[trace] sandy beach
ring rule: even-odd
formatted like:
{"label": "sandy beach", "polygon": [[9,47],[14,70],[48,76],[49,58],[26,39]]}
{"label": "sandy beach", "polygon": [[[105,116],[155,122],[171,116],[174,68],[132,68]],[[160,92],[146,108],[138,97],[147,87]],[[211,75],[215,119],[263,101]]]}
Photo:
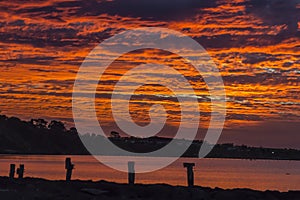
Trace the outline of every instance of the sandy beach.
{"label": "sandy beach", "polygon": [[238,200],[242,199],[247,200],[296,200],[300,199],[300,191],[279,192],[277,191],[258,191],[247,189],[238,189],[226,190],[218,188],[205,188],[196,186],[192,188],[181,186],[172,186],[164,184],[154,184],[148,185],[140,184],[132,185],[115,183],[104,181],[88,181],[74,180],[69,182],[61,181],[52,181],[34,178],[16,179],[11,180],[7,177],[0,177],[0,193],[1,199],[10,200],[20,199],[29,200],[47,199],[52,200],[73,199],[85,199],[94,200],[99,199],[104,200],[125,199],[151,199],[160,200],[170,199],[181,200],[185,199],[196,200]]}

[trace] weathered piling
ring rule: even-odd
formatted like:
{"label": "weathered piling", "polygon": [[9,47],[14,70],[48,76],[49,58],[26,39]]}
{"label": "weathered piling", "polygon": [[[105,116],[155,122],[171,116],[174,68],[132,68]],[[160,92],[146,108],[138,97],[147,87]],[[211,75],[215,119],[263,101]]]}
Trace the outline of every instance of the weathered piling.
{"label": "weathered piling", "polygon": [[128,182],[130,185],[134,185],[135,179],[135,167],[134,169],[135,162],[131,161],[129,162],[128,163]]}
{"label": "weathered piling", "polygon": [[66,176],[66,181],[70,181],[72,176],[72,172],[74,168],[74,164],[71,162],[71,158],[66,158],[65,162]]}
{"label": "weathered piling", "polygon": [[12,179],[14,179],[15,171],[15,164],[10,164],[9,178]]}
{"label": "weathered piling", "polygon": [[183,163],[183,165],[186,169],[187,167],[187,179],[188,187],[193,187],[194,185],[194,175],[193,168],[195,165],[195,163]]}
{"label": "weathered piling", "polygon": [[25,169],[24,164],[20,164],[19,168],[17,170],[18,177],[19,179],[23,179],[24,175],[24,171]]}

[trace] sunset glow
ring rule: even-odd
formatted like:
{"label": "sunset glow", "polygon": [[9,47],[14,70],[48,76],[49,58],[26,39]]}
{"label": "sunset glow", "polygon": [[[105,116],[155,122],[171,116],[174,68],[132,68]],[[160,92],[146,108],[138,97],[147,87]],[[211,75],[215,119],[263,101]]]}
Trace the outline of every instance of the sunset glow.
{"label": "sunset glow", "polygon": [[[300,148],[299,144],[300,108],[300,93],[299,89],[300,77],[300,3],[296,0],[287,1],[283,4],[275,3],[269,6],[254,0],[223,0],[194,3],[190,1],[162,1],[163,5],[156,13],[151,11],[158,1],[137,1],[131,0],[93,1],[60,0],[24,1],[0,1],[0,59],[0,113],[19,117],[26,120],[33,118],[57,119],[67,123],[69,127],[74,126],[72,112],[72,97],[73,85],[77,71],[84,59],[93,48],[104,40],[122,31],[140,27],[161,27],[173,29],[191,37],[205,48],[219,69],[225,85],[227,113],[224,131],[220,141],[244,144]],[[99,120],[111,131],[111,117],[105,112],[110,100],[105,94],[126,70],[134,65],[150,62],[155,62],[171,66],[190,79],[190,83],[196,92],[201,110],[199,139],[207,127],[210,117],[211,106],[207,87],[192,67],[177,55],[152,49],[125,54],[112,64],[100,81],[97,91],[96,107]],[[149,86],[140,87],[136,94],[154,94],[164,98],[158,99],[133,98],[130,111],[134,120],[139,124],[148,123],[147,111],[152,102],[164,104],[168,114],[170,127],[160,134],[167,136],[173,135],[172,130],[178,125],[179,107],[170,90],[159,86]],[[261,134],[268,131],[266,135]]]}

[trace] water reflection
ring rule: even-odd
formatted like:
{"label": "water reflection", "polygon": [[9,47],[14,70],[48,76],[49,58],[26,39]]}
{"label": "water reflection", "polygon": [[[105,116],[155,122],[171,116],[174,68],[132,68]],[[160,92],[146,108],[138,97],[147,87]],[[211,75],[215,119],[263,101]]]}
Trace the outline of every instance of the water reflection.
{"label": "water reflection", "polygon": [[[161,170],[149,173],[136,174],[136,183],[165,183],[173,185],[186,185],[186,171],[181,164],[184,162],[192,162],[196,163],[195,172],[195,185],[225,188],[249,188],[259,190],[278,190],[282,191],[295,190],[300,190],[300,161],[282,161],[260,160],[251,161],[247,160],[219,159],[208,159],[180,158],[176,162]],[[25,176],[30,177],[36,177],[54,180],[63,180],[65,176],[64,161],[67,156],[49,156],[21,155],[0,155],[0,176],[8,176],[10,163],[21,164],[25,164]],[[117,171],[107,167],[100,163],[91,156],[71,156],[72,160],[75,164],[75,169],[73,173],[73,179],[92,180],[104,180],[122,183],[127,183],[127,174],[122,172]],[[120,158],[116,157],[101,157],[101,159],[117,163]]]}

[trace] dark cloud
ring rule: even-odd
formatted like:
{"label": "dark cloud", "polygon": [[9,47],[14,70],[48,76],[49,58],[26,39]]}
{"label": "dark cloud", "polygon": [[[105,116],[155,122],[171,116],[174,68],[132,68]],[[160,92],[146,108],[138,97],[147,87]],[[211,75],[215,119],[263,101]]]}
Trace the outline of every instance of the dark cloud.
{"label": "dark cloud", "polygon": [[[87,16],[99,17],[103,14],[113,16],[116,21],[122,21],[126,17],[132,17],[138,20],[169,21],[176,21],[191,20],[197,15],[201,15],[203,8],[215,7],[219,4],[216,0],[208,1],[186,0],[187,1],[177,0],[172,1],[166,0],[125,0],[103,1],[91,0],[87,1],[81,0],[68,1],[54,2],[50,4],[38,6],[38,4],[33,8],[27,8],[21,7],[14,8],[7,6],[7,11],[13,15],[26,16],[26,18],[37,19],[42,18],[50,21],[53,20],[60,22],[64,22],[64,18],[73,18]],[[196,40],[206,48],[223,48],[253,46],[276,45],[291,37],[300,36],[297,31],[299,18],[299,13],[296,7],[297,0],[284,1],[280,0],[250,0],[238,4],[246,5],[247,15],[255,15],[263,19],[264,23],[268,25],[288,25],[289,34],[285,33],[272,35],[268,34],[263,34],[233,35],[229,32],[243,32],[256,33],[256,27],[229,27],[225,29],[229,33],[222,34],[215,34],[215,36],[209,36],[195,37]],[[118,29],[108,28],[102,31],[91,32],[82,34],[77,34],[88,27],[94,26],[94,22],[73,22],[66,24],[64,28],[52,27],[41,27],[34,24],[25,24],[24,20],[17,20],[4,24],[9,27],[20,27],[20,29],[9,30],[5,32],[0,32],[0,37],[3,42],[23,44],[30,43],[36,47],[43,47],[47,46],[64,47],[69,46],[80,47],[87,44],[98,43],[124,29]],[[192,30],[188,27],[181,30],[184,32]],[[218,33],[218,26],[211,28]],[[202,32],[212,32],[210,28]],[[270,31],[268,26],[264,32]],[[236,17],[242,13],[235,13]],[[25,33],[21,30],[26,27]],[[0,26],[5,23],[1,21]],[[217,12],[223,12],[222,9]]]}
{"label": "dark cloud", "polygon": [[59,70],[47,69],[33,68],[29,69],[30,71],[43,72],[47,73],[48,72],[59,72]]}
{"label": "dark cloud", "polygon": [[264,120],[258,115],[248,114],[239,114],[229,113],[231,114],[227,114],[226,119],[229,120],[240,120],[255,121],[260,121]]}
{"label": "dark cloud", "polygon": [[23,8],[15,10],[15,13],[20,13],[25,14],[30,17],[33,18],[42,17],[40,18],[50,19],[54,19],[60,21],[64,21],[60,18],[62,17],[63,10],[60,9],[54,5],[49,5],[51,6],[37,6],[33,8]]}
{"label": "dark cloud", "polygon": [[[75,16],[98,16],[102,14],[115,15],[123,17],[133,17],[142,19],[159,20],[165,20],[167,21],[177,19],[184,19],[189,18],[199,12],[203,8],[214,7],[217,1],[215,0],[206,1],[188,0],[183,1],[181,0],[171,0],[173,1],[165,0],[118,0],[108,1],[90,0],[86,1],[82,0],[75,0],[73,1],[67,1],[55,2],[51,5],[46,5],[36,6],[32,8],[13,8],[9,6],[6,6],[7,9],[15,14],[25,14],[29,17],[34,18],[40,17],[46,19],[59,21],[63,22],[64,12],[68,10],[67,15],[74,17]],[[20,5],[23,2],[17,1]]]}
{"label": "dark cloud", "polygon": [[226,84],[224,85],[229,84],[229,85],[234,83],[237,84],[253,84],[268,85],[287,84],[293,83],[297,83],[300,81],[300,77],[294,77],[294,79],[289,78],[291,77],[286,76],[282,76],[282,74],[280,73],[258,73],[260,74],[250,75],[236,75],[222,76],[223,79],[225,83]]}
{"label": "dark cloud", "polygon": [[284,24],[288,25],[288,31],[292,33],[293,33],[297,32],[298,26],[297,24],[300,19],[300,12],[298,8],[297,10],[297,4],[299,4],[299,0],[247,0],[246,3],[246,10],[248,14],[254,14],[262,19],[266,24],[273,25]]}
{"label": "dark cloud", "polygon": [[72,97],[72,93],[64,92],[52,92],[42,91],[38,92],[24,91],[19,91],[11,89],[10,90],[4,91],[0,91],[0,94],[6,94],[8,93],[12,95],[15,94],[19,94],[34,95],[47,96],[64,97]]}
{"label": "dark cloud", "polygon": [[199,37],[199,35],[193,38],[206,48],[240,48],[252,46],[257,47],[276,45],[280,44],[286,40],[291,38],[292,37],[300,37],[300,32],[296,32],[298,33],[292,35],[284,34],[271,35],[266,33],[267,34],[263,34],[253,35],[252,34],[246,35],[234,35],[227,33],[229,34],[219,34],[211,36],[203,36]]}
{"label": "dark cloud", "polygon": [[57,57],[45,56],[37,56],[33,57],[28,57],[12,59],[4,59],[0,60],[0,62],[5,62],[21,64],[27,64],[44,65],[51,65],[53,62]]}
{"label": "dark cloud", "polygon": [[111,15],[116,15],[126,17],[132,17],[144,19],[159,20],[167,20],[181,19],[192,17],[195,13],[199,13],[199,9],[203,8],[212,7],[216,5],[216,0],[205,1],[189,0],[181,1],[183,0],[171,0],[173,1],[165,0],[126,0],[102,1],[91,0],[87,1],[79,1],[65,2],[57,3],[56,6],[60,7],[75,8],[79,8],[73,13],[79,16],[97,16],[104,13]]}
{"label": "dark cloud", "polygon": [[283,67],[290,67],[294,65],[294,63],[292,62],[285,62],[284,64],[283,62]]}
{"label": "dark cloud", "polygon": [[25,24],[24,20],[14,20],[16,21],[9,22],[8,25],[11,26],[24,26]]}
{"label": "dark cloud", "polygon": [[255,64],[265,61],[276,61],[280,59],[276,57],[277,56],[272,54],[258,53],[246,53],[242,55],[244,57],[243,62],[243,63],[250,64]]}
{"label": "dark cloud", "polygon": [[[34,47],[40,47],[40,48],[52,46],[57,47],[67,47],[74,46],[72,47],[81,46],[85,44],[80,44],[80,39],[78,40],[76,35],[77,31],[72,29],[48,28],[50,29],[41,30],[37,29],[30,31],[22,32],[22,30],[17,30],[9,32],[0,32],[0,41],[4,43],[8,43],[13,44],[11,43],[20,44],[29,44],[33,46]],[[67,41],[66,40],[62,41],[62,39],[67,39],[65,38],[77,39],[75,42],[71,40]]]}

